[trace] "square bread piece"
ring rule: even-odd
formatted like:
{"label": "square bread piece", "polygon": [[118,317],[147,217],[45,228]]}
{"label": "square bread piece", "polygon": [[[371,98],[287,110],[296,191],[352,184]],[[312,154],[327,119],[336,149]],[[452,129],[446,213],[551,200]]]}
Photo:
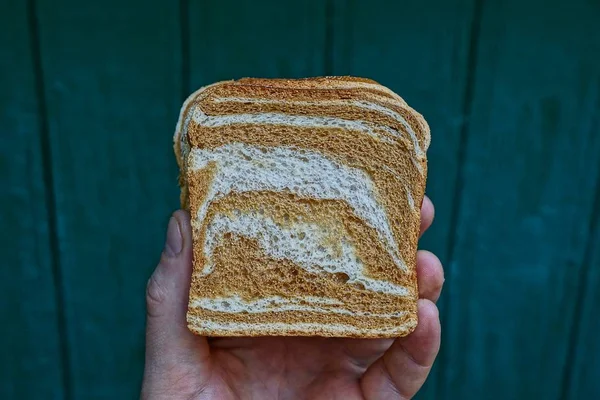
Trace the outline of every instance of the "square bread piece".
{"label": "square bread piece", "polygon": [[427,171],[426,152],[430,142],[429,128],[423,117],[394,92],[372,80],[352,77],[322,77],[299,79],[244,79],[220,82],[199,89],[186,100],[182,107],[174,138],[174,148],[179,166],[182,207],[191,210],[194,258],[187,319],[189,329],[200,336],[272,336],[397,337],[409,334],[417,325],[416,303],[418,296],[415,266],[420,220],[420,208],[424,195]]}

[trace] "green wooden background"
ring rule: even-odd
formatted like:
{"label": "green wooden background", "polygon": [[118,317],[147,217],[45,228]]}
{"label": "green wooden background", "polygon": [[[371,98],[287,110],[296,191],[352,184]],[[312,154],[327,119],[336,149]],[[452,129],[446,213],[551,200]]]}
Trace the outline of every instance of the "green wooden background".
{"label": "green wooden background", "polygon": [[443,322],[443,345],[434,370],[419,399],[600,399],[600,89],[600,0],[353,0],[302,1],[168,0],[0,0],[0,178],[1,269],[0,274],[0,399],[130,399],[138,396],[142,373],[145,283],[159,256],[168,215],[178,206],[177,170],[170,144],[181,102],[193,89],[216,80],[246,76],[281,77],[349,74],[373,78],[395,90],[427,117],[433,131],[427,192],[437,206],[437,219],[421,246],[435,251],[446,265],[446,283],[440,305]]}

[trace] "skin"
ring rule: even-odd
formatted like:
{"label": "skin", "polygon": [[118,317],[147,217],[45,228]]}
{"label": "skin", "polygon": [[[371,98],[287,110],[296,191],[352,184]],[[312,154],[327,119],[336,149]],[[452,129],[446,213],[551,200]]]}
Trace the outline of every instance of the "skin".
{"label": "skin", "polygon": [[[179,210],[173,214],[168,226],[167,241],[160,262],[148,282],[146,295],[147,311],[146,350],[145,368],[141,394],[141,399],[339,399],[411,399],[425,382],[439,350],[441,329],[436,302],[440,295],[444,279],[442,266],[438,258],[430,252],[420,250],[417,257],[417,270],[420,299],[418,305],[419,324],[414,332],[407,337],[395,339],[359,339],[292,337],[230,338],[207,338],[194,335],[186,328],[186,315],[192,264],[192,239],[189,213]],[[431,225],[435,211],[430,200],[425,198],[421,211],[421,234]]]}

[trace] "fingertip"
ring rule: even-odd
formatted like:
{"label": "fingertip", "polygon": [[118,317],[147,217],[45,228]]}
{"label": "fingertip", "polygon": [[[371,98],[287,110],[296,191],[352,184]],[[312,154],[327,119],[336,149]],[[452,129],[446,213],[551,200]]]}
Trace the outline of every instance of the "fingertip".
{"label": "fingertip", "polygon": [[[417,310],[419,321],[419,325],[428,329],[437,325],[439,325],[439,310],[434,302],[428,299],[419,299],[417,303]],[[430,326],[424,326],[428,324]]]}
{"label": "fingertip", "polygon": [[410,355],[414,362],[423,367],[428,367],[432,365],[439,351],[441,334],[441,328],[438,308],[433,302],[427,299],[419,299],[417,307],[418,309],[418,324],[414,332],[403,340],[403,346]]}
{"label": "fingertip", "polygon": [[180,209],[172,213],[172,218],[176,219],[179,225],[180,230],[183,238],[184,253],[187,257],[192,248],[192,234],[191,219],[189,211]]}
{"label": "fingertip", "polygon": [[[437,347],[439,347],[439,340],[441,333],[441,328],[439,314],[439,310],[434,302],[428,299],[419,299],[417,305],[417,311],[419,320],[417,329],[415,331],[419,331],[419,335],[421,339],[429,343],[438,344],[431,350],[435,350],[435,354],[437,354]],[[430,349],[432,346],[423,346]]]}
{"label": "fingertip", "polygon": [[176,219],[178,222],[183,232],[184,229],[189,231],[191,227],[191,220],[189,211],[181,209],[179,209],[172,213],[172,217]]}
{"label": "fingertip", "polygon": [[419,297],[430,300],[435,303],[439,299],[445,279],[442,263],[436,255],[426,250],[419,250],[417,254],[417,276],[419,292]]}
{"label": "fingertip", "polygon": [[186,219],[188,222],[189,223],[190,218],[190,214],[188,210],[183,209],[179,209],[175,211],[174,211],[172,215],[179,219]]}
{"label": "fingertip", "polygon": [[430,198],[426,195],[424,195],[421,209],[427,209],[427,210],[432,212],[433,214],[434,208],[433,204]]}
{"label": "fingertip", "polygon": [[431,200],[426,196],[424,196],[423,201],[421,207],[421,217],[420,234],[423,234],[432,224],[434,219],[435,213],[435,208]]}

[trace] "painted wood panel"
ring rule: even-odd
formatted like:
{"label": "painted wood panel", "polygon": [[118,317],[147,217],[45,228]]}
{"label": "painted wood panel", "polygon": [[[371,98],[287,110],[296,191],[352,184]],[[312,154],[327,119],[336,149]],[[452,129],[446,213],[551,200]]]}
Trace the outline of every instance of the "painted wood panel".
{"label": "painted wood panel", "polygon": [[51,192],[46,185],[50,178],[44,162],[49,154],[44,154],[44,118],[40,113],[44,107],[37,95],[36,88],[39,82],[36,77],[37,46],[34,27],[33,11],[25,1],[12,0],[4,3],[0,15],[0,47],[2,51],[0,58],[0,157],[0,225],[3,231],[0,246],[2,265],[0,269],[0,310],[2,349],[0,356],[0,399],[59,398],[63,397],[63,373],[60,328],[54,270],[57,263],[51,248],[52,238]]}
{"label": "painted wood panel", "polygon": [[63,281],[71,379],[66,389],[72,398],[133,398],[139,396],[143,361],[145,312],[144,299],[146,281],[160,256],[166,224],[171,211],[178,207],[177,168],[172,152],[172,138],[181,99],[179,11],[171,2],[117,1],[87,2],[64,0],[39,0],[40,35],[50,138],[56,203],[58,246]]}
{"label": "painted wood panel", "polygon": [[455,244],[447,273],[448,293],[445,358],[451,361],[444,366],[441,392],[448,398],[484,399],[529,398],[556,399],[560,397],[569,349],[569,339],[576,314],[579,278],[583,265],[595,190],[600,149],[600,136],[594,123],[599,112],[598,93],[600,38],[596,25],[600,17],[600,6],[588,1],[515,1],[484,1],[476,67],[476,75],[461,184]]}
{"label": "painted wood panel", "polygon": [[446,262],[447,280],[441,303],[444,335],[442,349],[433,374],[418,399],[591,398],[600,396],[597,331],[600,296],[599,214],[600,146],[600,7],[597,2],[459,0],[449,3],[410,0],[402,2],[339,0],[298,2],[190,0],[175,2],[86,2],[41,0],[24,2],[9,0],[0,15],[2,56],[0,60],[0,134],[1,203],[0,222],[7,234],[1,244],[7,267],[0,272],[0,289],[8,300],[0,303],[0,316],[11,323],[0,332],[7,348],[0,354],[0,398],[137,398],[143,365],[144,286],[160,254],[167,218],[178,207],[177,170],[170,143],[181,100],[200,85],[245,76],[286,77],[350,74],[373,78],[397,91],[428,119],[433,131],[427,192],[437,206],[436,222],[421,243]]}
{"label": "painted wood panel", "polygon": [[241,77],[292,78],[322,75],[326,73],[324,63],[325,41],[325,2],[316,0],[283,3],[273,0],[256,2],[250,1],[222,0],[201,1],[191,0],[189,7],[189,31],[191,90],[216,81],[243,78]]}

